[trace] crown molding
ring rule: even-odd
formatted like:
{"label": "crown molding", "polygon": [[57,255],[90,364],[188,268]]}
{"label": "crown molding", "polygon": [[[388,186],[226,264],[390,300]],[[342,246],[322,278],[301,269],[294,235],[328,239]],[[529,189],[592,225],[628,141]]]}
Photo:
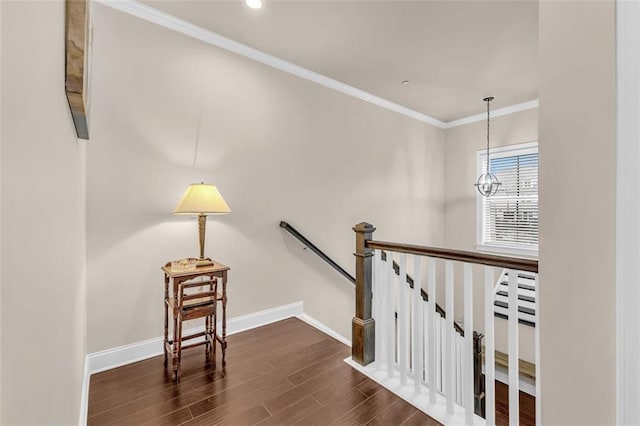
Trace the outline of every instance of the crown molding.
{"label": "crown molding", "polygon": [[[502,116],[539,107],[539,100],[532,100],[526,102],[512,105],[494,110],[490,113],[491,118]],[[451,121],[445,123],[444,128],[447,129],[486,120],[486,113],[482,113]]]}
{"label": "crown molding", "polygon": [[[480,114],[448,122],[444,122],[428,115],[419,112],[318,73],[256,49],[186,21],[134,0],[93,0],[94,2],[155,24],[209,44],[232,52],[296,76],[364,101],[431,125],[435,127],[445,129],[484,120],[486,115]],[[538,107],[538,101],[535,100],[498,109],[492,112],[492,116],[495,117]]]}
{"label": "crown molding", "polygon": [[277,57],[268,54],[168,14],[133,0],[94,0],[95,2],[164,27],[217,47],[227,50],[288,73],[384,108],[443,129],[446,124],[442,121],[387,100],[362,90],[330,78]]}

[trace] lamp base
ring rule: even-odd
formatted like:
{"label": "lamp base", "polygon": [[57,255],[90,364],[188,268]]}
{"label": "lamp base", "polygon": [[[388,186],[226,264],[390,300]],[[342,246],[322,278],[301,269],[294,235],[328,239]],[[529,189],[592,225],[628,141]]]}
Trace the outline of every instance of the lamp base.
{"label": "lamp base", "polygon": [[209,258],[199,258],[196,263],[196,267],[204,267],[213,266],[214,264],[214,262]]}

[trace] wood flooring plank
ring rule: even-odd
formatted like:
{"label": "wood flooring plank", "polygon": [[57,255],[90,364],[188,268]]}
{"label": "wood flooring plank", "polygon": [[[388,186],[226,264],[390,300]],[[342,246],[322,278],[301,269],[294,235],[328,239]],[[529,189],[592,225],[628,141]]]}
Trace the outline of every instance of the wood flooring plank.
{"label": "wood flooring plank", "polygon": [[[508,403],[509,393],[509,388],[506,384],[496,381],[495,384],[495,390],[496,400],[495,404],[496,420],[496,425],[501,426],[509,424],[509,407]],[[519,412],[520,416],[519,423],[523,426],[535,426],[535,397],[520,391],[519,398]]]}
{"label": "wood flooring plank", "polygon": [[313,364],[298,370],[287,376],[287,379],[291,381],[294,385],[298,385],[311,378],[318,375],[323,374],[332,369],[343,362],[343,356],[348,352],[346,348],[335,354],[335,353]]}
{"label": "wood flooring plank", "polygon": [[275,414],[255,424],[261,426],[272,426],[289,425],[294,423],[301,418],[308,412],[321,407],[321,406],[316,400],[311,397],[307,397],[287,407]]}
{"label": "wood flooring plank", "polygon": [[422,412],[418,410],[418,411],[408,418],[405,422],[401,423],[401,426],[443,426],[442,424],[428,416]]}
{"label": "wood flooring plank", "polygon": [[258,352],[262,356],[240,358],[240,361],[229,361],[225,370],[218,370],[214,373],[205,365],[201,363],[198,367],[192,370],[185,370],[179,385],[175,385],[170,374],[158,372],[164,379],[158,383],[156,379],[142,380],[129,386],[123,390],[110,390],[110,399],[98,399],[91,402],[89,409],[89,417],[93,417],[103,412],[109,407],[113,408],[123,404],[130,404],[134,401],[147,397],[151,394],[157,394],[170,395],[163,399],[169,399],[179,395],[179,390],[194,387],[198,388],[214,381],[221,374],[230,375],[233,383],[239,378],[247,379],[274,370],[270,362],[271,356],[286,357],[297,352],[305,344],[296,342],[276,349],[272,351],[267,348]]}
{"label": "wood flooring plank", "polygon": [[357,391],[357,386],[365,380],[367,380],[367,377],[357,371],[352,369],[347,377],[342,380],[335,382],[316,391],[316,392],[311,395],[323,405],[328,405],[341,398],[352,391]]}
{"label": "wood flooring plank", "polygon": [[127,403],[120,405],[96,415],[89,417],[89,424],[107,424],[113,421],[153,407],[160,410],[159,406],[166,405],[176,406],[176,400],[180,401],[184,404],[201,400],[210,395],[216,394],[260,376],[263,375],[251,370],[237,371],[233,376],[218,376],[214,379],[209,378],[205,378],[201,381],[197,380],[189,381],[183,381],[179,384],[154,392],[150,393],[143,398],[135,399]]}
{"label": "wood flooring plank", "polygon": [[252,425],[270,416],[269,412],[267,411],[265,407],[261,405],[258,405],[251,408],[236,415],[231,416],[223,421],[215,424],[224,425],[234,426],[241,425]]}
{"label": "wood flooring plank", "polygon": [[293,424],[299,426],[304,426],[327,425],[344,415],[358,405],[366,400],[365,396],[354,388],[351,389],[338,397],[324,403],[321,407],[310,412]]}
{"label": "wood flooring plank", "polygon": [[399,399],[388,408],[367,424],[371,426],[384,426],[401,424],[418,411],[414,406],[403,400]]}
{"label": "wood flooring plank", "polygon": [[268,400],[263,404],[268,410],[272,414],[293,403],[310,395],[326,386],[329,386],[335,382],[344,383],[348,383],[352,382],[351,376],[355,376],[354,374],[355,370],[350,367],[346,363],[342,362],[334,368],[328,371],[324,374],[317,375],[287,391]]}
{"label": "wood flooring plank", "polygon": [[382,386],[371,380],[367,378],[356,388],[361,392],[366,396],[369,397],[380,390]]}
{"label": "wood flooring plank", "polygon": [[230,398],[216,399],[207,402],[205,406],[201,405],[191,408],[194,419],[185,424],[191,426],[200,425],[209,425],[221,422],[232,416],[237,415],[250,407],[260,404],[265,400],[276,394],[289,390],[293,387],[286,379],[282,378],[252,392],[246,392],[241,395],[234,395]]}
{"label": "wood flooring plank", "polygon": [[300,361],[308,363],[312,363],[322,359],[339,351],[344,350],[344,345],[337,344],[333,341],[325,338],[305,347],[290,358],[277,358],[271,361],[275,368],[280,368],[287,365],[292,361]]}
{"label": "wood flooring plank", "polygon": [[153,419],[153,426],[169,426],[178,425],[183,423],[193,418],[191,413],[188,408],[184,408],[157,419]]}
{"label": "wood flooring plank", "polygon": [[397,401],[398,397],[394,395],[394,394],[383,388],[352,409],[344,415],[335,420],[330,424],[337,424],[341,425],[350,424],[365,424],[387,409],[390,405]]}
{"label": "wood flooring plank", "polygon": [[247,399],[254,393],[266,386],[270,386],[283,384],[283,386],[275,386],[279,389],[285,388],[290,390],[293,386],[284,379],[279,377],[274,374],[266,374],[255,379],[244,383],[240,385],[212,395],[206,398],[194,402],[190,405],[190,409],[195,418],[207,412],[215,409],[227,403],[231,402],[235,399]]}
{"label": "wood flooring plank", "polygon": [[292,318],[228,337],[227,365],[224,370],[220,368],[220,351],[218,351],[218,369],[214,372],[205,363],[203,347],[185,352],[183,356],[182,377],[180,384],[174,384],[169,370],[164,368],[162,355],[92,376],[90,383],[88,425],[183,425],[188,426],[221,424],[242,426],[251,424],[276,425],[296,424],[306,426],[332,423],[342,425],[393,422],[405,421],[420,425],[430,418],[412,413],[414,409],[342,361],[349,355],[349,348],[296,318]]}
{"label": "wood flooring plank", "polygon": [[[264,357],[268,353],[284,350],[289,347],[300,349],[305,348],[305,344],[311,344],[317,342],[321,337],[314,333],[303,333],[298,339],[292,340],[290,333],[298,333],[309,327],[300,321],[293,319],[294,322],[287,326],[289,330],[267,325],[268,331],[261,336],[253,330],[228,337],[229,347],[227,353],[227,359],[245,360]],[[116,393],[128,392],[132,393],[142,389],[147,389],[171,377],[170,369],[164,370],[163,357],[156,357],[149,360],[142,361],[134,372],[127,366],[92,375],[90,389],[91,402],[95,403]],[[185,351],[183,357],[182,378],[186,379],[191,374],[191,369],[204,367],[204,346]],[[236,345],[236,341],[246,333],[255,334],[253,339],[248,341],[249,346],[242,349],[242,345]],[[102,375],[111,373],[111,379],[99,387]],[[112,371],[121,371],[114,380]],[[256,351],[255,346],[260,341],[260,351]],[[290,320],[284,320],[283,323],[289,324]],[[166,380],[170,386],[171,380]]]}
{"label": "wood flooring plank", "polygon": [[[226,376],[221,380],[208,384],[203,387],[184,392],[173,398],[157,402],[152,395],[149,399],[139,400],[113,411],[107,412],[90,419],[90,426],[95,425],[119,423],[131,424],[136,423],[143,423],[150,419],[155,419],[177,410],[202,401],[216,397],[220,399],[250,391],[253,387],[261,387],[271,382],[273,378],[269,373],[260,375],[249,380],[236,380]],[[192,415],[198,415],[191,409]]]}

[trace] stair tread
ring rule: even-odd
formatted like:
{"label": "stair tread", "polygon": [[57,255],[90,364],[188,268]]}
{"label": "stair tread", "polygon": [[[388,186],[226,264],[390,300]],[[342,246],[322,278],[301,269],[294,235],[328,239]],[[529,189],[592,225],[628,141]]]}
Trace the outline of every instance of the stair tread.
{"label": "stair tread", "polygon": [[[518,294],[518,299],[521,300],[529,302],[535,303],[535,297],[528,296],[526,295]],[[501,290],[496,293],[496,294],[500,296],[508,297],[508,292],[503,290]]]}
{"label": "stair tread", "polygon": [[[520,272],[519,274],[518,272],[518,278],[521,278],[531,280],[535,280],[535,275],[531,275],[525,274]],[[508,272],[504,272],[504,275],[507,276],[509,275]]]}
{"label": "stair tread", "polygon": [[[533,309],[521,306],[518,306],[518,311],[524,313],[532,315],[535,315],[535,310]],[[494,303],[495,306],[501,307],[503,308],[508,309],[508,303],[506,302],[496,300]]]}
{"label": "stair tread", "polygon": [[[535,286],[533,286],[531,285],[518,283],[518,288],[535,292],[536,290]],[[499,284],[502,286],[508,287],[508,281],[503,281]]]}
{"label": "stair tread", "polygon": [[[535,322],[529,321],[525,319],[519,318],[518,321],[521,324],[526,325],[531,327],[535,327]],[[506,315],[501,313],[495,312],[494,316],[502,319],[507,320],[508,320],[508,315]]]}

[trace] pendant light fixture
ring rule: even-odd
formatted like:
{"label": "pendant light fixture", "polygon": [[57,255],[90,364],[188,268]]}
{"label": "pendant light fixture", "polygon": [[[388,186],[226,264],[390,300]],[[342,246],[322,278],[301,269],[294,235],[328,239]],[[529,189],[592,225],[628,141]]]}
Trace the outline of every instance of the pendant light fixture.
{"label": "pendant light fixture", "polygon": [[480,194],[485,197],[489,197],[497,193],[501,185],[496,176],[490,173],[490,159],[489,155],[490,135],[490,103],[495,97],[487,97],[483,99],[487,104],[487,139],[486,162],[486,170],[484,174],[480,175],[475,185]]}

